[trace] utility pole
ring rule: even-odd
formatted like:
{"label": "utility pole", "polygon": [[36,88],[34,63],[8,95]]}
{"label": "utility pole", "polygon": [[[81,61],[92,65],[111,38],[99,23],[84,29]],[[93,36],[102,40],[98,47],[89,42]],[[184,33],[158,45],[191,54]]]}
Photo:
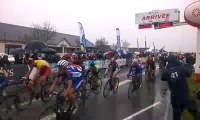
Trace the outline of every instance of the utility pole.
{"label": "utility pole", "polygon": [[154,52],[155,54],[155,45],[153,41]]}
{"label": "utility pole", "polygon": [[145,35],[145,51],[147,48],[146,37]]}

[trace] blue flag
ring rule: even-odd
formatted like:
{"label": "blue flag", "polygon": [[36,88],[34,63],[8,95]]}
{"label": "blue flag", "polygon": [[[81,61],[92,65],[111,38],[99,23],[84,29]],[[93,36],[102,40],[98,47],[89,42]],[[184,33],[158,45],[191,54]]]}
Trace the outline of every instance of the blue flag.
{"label": "blue flag", "polygon": [[78,21],[80,33],[80,41],[81,47],[80,45],[81,51],[82,51],[86,53],[86,42],[84,30],[82,24],[79,22]]}

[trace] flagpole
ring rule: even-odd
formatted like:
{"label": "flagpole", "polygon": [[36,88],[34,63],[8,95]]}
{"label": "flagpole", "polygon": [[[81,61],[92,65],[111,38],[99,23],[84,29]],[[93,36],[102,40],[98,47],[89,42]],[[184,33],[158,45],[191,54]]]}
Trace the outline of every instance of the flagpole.
{"label": "flagpole", "polygon": [[137,48],[139,52],[139,46],[138,37],[137,39]]}

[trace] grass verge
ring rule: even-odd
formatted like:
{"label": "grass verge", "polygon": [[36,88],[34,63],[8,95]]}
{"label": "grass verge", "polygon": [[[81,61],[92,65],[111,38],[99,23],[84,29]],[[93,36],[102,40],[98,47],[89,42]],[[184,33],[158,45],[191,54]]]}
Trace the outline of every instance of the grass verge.
{"label": "grass verge", "polygon": [[[193,95],[193,90],[197,90],[200,89],[200,82],[195,81],[194,73],[189,79],[188,77],[188,82],[190,90],[191,95]],[[193,118],[189,112],[185,110],[183,115],[184,119],[185,120],[193,120]],[[199,110],[200,108],[200,100],[196,100]]]}

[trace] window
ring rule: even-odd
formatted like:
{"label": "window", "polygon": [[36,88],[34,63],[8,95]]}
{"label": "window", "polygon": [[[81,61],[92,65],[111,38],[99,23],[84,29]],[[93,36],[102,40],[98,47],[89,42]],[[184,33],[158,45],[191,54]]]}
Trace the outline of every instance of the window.
{"label": "window", "polygon": [[5,47],[5,53],[10,54],[14,49],[18,48],[22,48],[22,45],[18,45],[6,44]]}

